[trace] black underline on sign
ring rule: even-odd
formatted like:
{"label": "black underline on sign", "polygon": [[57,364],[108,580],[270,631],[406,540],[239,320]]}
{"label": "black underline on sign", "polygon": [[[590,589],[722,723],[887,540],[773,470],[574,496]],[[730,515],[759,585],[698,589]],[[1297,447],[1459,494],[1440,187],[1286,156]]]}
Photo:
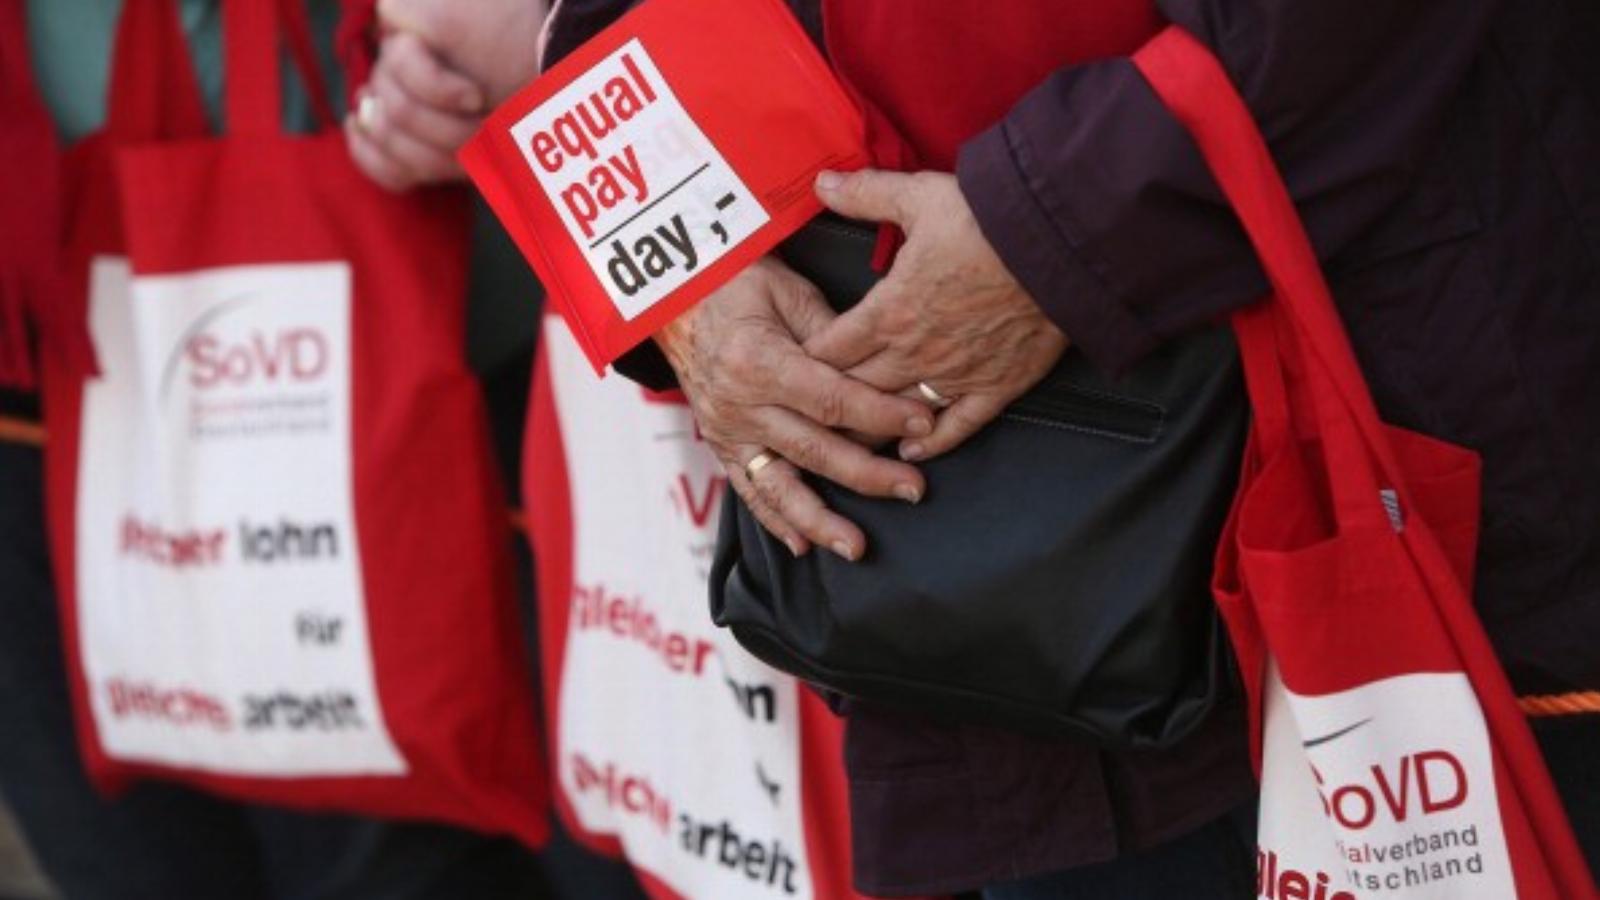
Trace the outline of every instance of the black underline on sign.
{"label": "black underline on sign", "polygon": [[630,225],[638,219],[709,168],[710,164],[706,163],[659,196],[653,201],[607,233],[599,238],[589,245],[589,249],[594,249],[610,239],[616,234]]}

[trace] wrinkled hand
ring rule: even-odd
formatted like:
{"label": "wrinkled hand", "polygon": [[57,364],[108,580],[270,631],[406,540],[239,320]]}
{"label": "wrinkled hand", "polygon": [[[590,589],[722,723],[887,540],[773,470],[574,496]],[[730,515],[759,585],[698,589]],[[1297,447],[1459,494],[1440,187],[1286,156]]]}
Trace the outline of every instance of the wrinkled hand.
{"label": "wrinkled hand", "polygon": [[352,159],[369,177],[391,191],[400,192],[418,186],[462,179],[463,173],[455,157],[456,150],[476,132],[487,102],[483,90],[468,77],[449,69],[422,38],[408,31],[391,31],[383,38],[371,78],[344,126]]}
{"label": "wrinkled hand", "polygon": [[[866,538],[857,526],[828,509],[799,476],[802,468],[865,495],[917,502],[925,491],[925,480],[914,466],[876,455],[835,429],[905,438],[929,434],[934,425],[931,412],[920,402],[879,392],[806,355],[800,344],[832,321],[834,314],[815,287],[770,256],[757,262],[658,333],[656,340],[673,366],[703,435],[723,464],[731,484],[761,523],[799,556],[816,543],[849,560],[861,558]],[[780,457],[750,477],[745,466],[766,448]]]}
{"label": "wrinkled hand", "polygon": [[386,28],[416,35],[449,67],[464,74],[483,89],[486,108],[496,106],[537,73],[537,44],[550,4],[545,0],[379,0],[377,8],[380,20]]}
{"label": "wrinkled hand", "polygon": [[898,224],[907,237],[890,271],[856,306],[806,341],[805,350],[818,360],[882,390],[903,391],[922,382],[953,402],[940,413],[932,435],[903,439],[899,451],[905,460],[925,459],[950,451],[986,425],[1049,372],[1067,347],[1067,339],[1011,275],[982,234],[953,176],[929,172],[906,174],[869,170],[846,175],[824,172],[817,180],[817,194],[824,204],[846,217]]}

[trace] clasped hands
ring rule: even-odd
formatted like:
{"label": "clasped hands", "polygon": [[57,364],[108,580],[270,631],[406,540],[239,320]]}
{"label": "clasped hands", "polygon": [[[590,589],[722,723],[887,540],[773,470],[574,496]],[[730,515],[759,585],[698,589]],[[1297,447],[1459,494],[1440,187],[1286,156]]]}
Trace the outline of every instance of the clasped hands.
{"label": "clasped hands", "polygon": [[[704,435],[726,469],[730,482],[759,520],[798,556],[818,545],[853,561],[866,551],[866,537],[858,526],[830,510],[801,478],[802,469],[861,494],[917,503],[929,488],[916,463],[948,452],[980,430],[1052,368],[1068,342],[1014,279],[984,238],[952,175],[866,171],[845,175],[824,172],[815,186],[822,203],[848,218],[897,224],[907,237],[891,270],[854,309],[836,316],[815,287],[772,257],[758,261],[655,337],[674,368]],[[475,5],[426,0],[378,0],[383,40],[372,78],[345,124],[351,155],[376,182],[396,191],[462,178],[454,152],[475,131],[486,111],[534,73],[532,53],[547,4],[538,0],[483,0]],[[897,442],[898,459],[874,450]]]}
{"label": "clasped hands", "polygon": [[[1067,347],[1067,339],[1014,279],[983,236],[953,176],[929,172],[906,174],[869,170],[851,174],[823,173],[816,182],[817,195],[827,207],[851,219],[894,223],[907,237],[891,269],[852,310],[836,315],[816,288],[772,256],[760,260],[658,333],[655,339],[674,369],[704,436],[722,462],[731,484],[761,523],[799,556],[820,545],[850,561],[862,558],[868,538],[857,525],[829,509],[801,477],[802,469],[866,496],[918,503],[929,489],[915,463],[949,452],[984,427],[1049,372]],[[872,448],[896,442],[897,459]]]}

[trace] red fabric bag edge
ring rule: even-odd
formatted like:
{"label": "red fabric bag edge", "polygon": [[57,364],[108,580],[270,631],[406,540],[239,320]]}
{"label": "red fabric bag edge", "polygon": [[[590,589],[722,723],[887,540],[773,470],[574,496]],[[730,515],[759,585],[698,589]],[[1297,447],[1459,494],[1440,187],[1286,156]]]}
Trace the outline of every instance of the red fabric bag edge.
{"label": "red fabric bag edge", "polygon": [[[487,804],[463,797],[448,811],[390,799],[397,784],[430,789],[448,789],[451,779],[472,773],[436,767],[430,779],[418,779],[416,764],[400,775],[320,775],[284,777],[220,773],[188,766],[110,758],[103,750],[87,700],[89,689],[79,651],[76,600],[62,602],[62,631],[69,667],[79,748],[94,785],[105,794],[116,795],[140,777],[176,781],[233,797],[305,810],[350,811],[354,805],[383,810],[381,817],[450,823],[480,829],[493,820],[497,830],[537,849],[549,836],[544,784],[515,801],[518,812],[526,805],[534,814],[509,816],[509,803]],[[106,129],[81,143],[73,152],[105,155],[103,175],[113,170],[112,156],[170,142],[209,139],[205,114],[174,0],[126,0],[131,15],[120,20]],[[280,25],[296,66],[315,65],[315,53],[291,44],[309,39],[302,6],[292,0],[228,0],[224,4],[225,54],[228,34],[245,35],[236,45],[251,45],[253,78],[233,79],[224,106],[244,111],[243,122],[229,121],[224,133],[280,137],[277,68],[270,79],[262,74],[277,50],[260,47],[262,40],[277,41]],[[82,378],[95,370],[92,363],[66,354],[51,362],[58,376],[47,412],[52,422],[52,439],[46,447],[56,463],[47,471],[51,498],[67,497],[67,508],[75,507]],[[91,256],[127,254],[114,179],[111,194],[78,225],[72,263],[85,272]],[[53,564],[64,591],[75,591],[74,513],[66,522],[51,522]],[[381,707],[387,710],[394,679],[382,675],[379,623],[393,617],[372,616],[368,589],[368,630],[372,643],[374,688]],[[490,496],[496,526],[503,521],[503,493],[497,483],[473,485]],[[522,649],[514,609],[497,624],[506,641]],[[328,135],[338,137],[326,103],[312,106]],[[487,434],[481,443],[484,471],[495,471]],[[301,69],[309,89],[325,82],[312,70]],[[537,742],[529,742],[538,773],[544,769]],[[102,182],[73,186],[94,194],[104,193]],[[390,737],[404,756],[407,749],[391,722]],[[361,475],[352,472],[352,486],[360,507]],[[352,436],[352,449],[359,458],[360,433]],[[325,796],[335,786],[341,792],[338,801]],[[80,305],[87,298],[87,285],[79,285]],[[370,571],[362,571],[363,587],[370,587]],[[460,224],[464,234],[466,209],[462,202]],[[509,591],[510,571],[502,573]]]}
{"label": "red fabric bag edge", "polygon": [[[1256,246],[1276,288],[1283,274],[1320,280],[1320,268],[1273,159],[1250,114],[1222,66],[1204,45],[1177,26],[1171,26],[1137,53],[1133,60],[1141,73],[1194,140]],[[1596,888],[1534,738],[1475,612],[1465,604],[1446,604],[1440,611],[1466,665],[1466,671],[1490,727],[1491,738],[1534,828],[1545,863],[1563,898],[1595,897]],[[1288,310],[1312,345],[1308,348],[1328,370],[1384,477],[1401,493],[1402,504],[1410,508],[1403,478],[1331,301],[1293,303]],[[1445,583],[1458,580],[1442,547],[1428,528],[1406,528],[1402,536],[1428,579]],[[1278,242],[1266,239],[1267,229],[1278,229]],[[1249,330],[1242,330],[1241,343],[1250,339]]]}

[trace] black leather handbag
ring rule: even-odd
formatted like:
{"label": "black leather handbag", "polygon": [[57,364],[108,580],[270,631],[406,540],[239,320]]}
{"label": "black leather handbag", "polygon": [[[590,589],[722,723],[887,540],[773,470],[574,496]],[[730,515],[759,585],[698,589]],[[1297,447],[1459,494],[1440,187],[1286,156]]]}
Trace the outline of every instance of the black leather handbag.
{"label": "black leather handbag", "polygon": [[[775,667],[844,696],[1039,734],[1077,737],[1115,748],[1165,747],[1188,735],[1233,688],[1229,655],[1209,585],[1213,555],[1237,479],[1248,411],[1231,331],[1218,326],[1172,342],[1119,379],[1108,380],[1070,349],[1054,371],[985,430],[950,454],[923,464],[929,491],[920,505],[869,499],[817,478],[810,482],[829,506],[864,528],[869,546],[865,559],[853,563],[820,551],[796,560],[729,491],[710,582],[712,617],[754,655]],[[877,278],[869,266],[876,231],[838,218],[818,218],[778,250],[841,310],[858,301]]]}

